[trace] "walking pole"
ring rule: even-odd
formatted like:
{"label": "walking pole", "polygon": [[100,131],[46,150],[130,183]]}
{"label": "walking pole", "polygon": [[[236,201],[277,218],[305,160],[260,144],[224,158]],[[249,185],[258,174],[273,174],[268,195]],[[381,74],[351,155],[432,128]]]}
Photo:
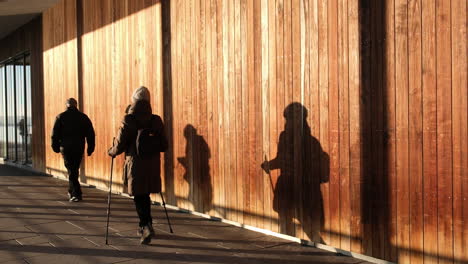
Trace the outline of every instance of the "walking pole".
{"label": "walking pole", "polygon": [[[108,196],[108,200],[107,217],[106,231],[105,240],[105,244],[108,245],[108,235],[109,223],[110,213],[111,197],[112,181],[113,169],[114,157],[112,157],[111,164],[110,180],[110,184]],[[115,141],[115,138],[114,139]]]}
{"label": "walking pole", "polygon": [[164,199],[161,191],[160,193],[162,201],[166,216],[167,220],[169,225],[170,233],[174,233],[173,232],[170,221],[168,215]]}
{"label": "walking pole", "polygon": [[269,174],[270,184],[273,191],[275,190],[274,187],[270,171],[270,166],[266,155],[265,156],[265,162],[267,162],[268,163],[267,172],[268,176]]}

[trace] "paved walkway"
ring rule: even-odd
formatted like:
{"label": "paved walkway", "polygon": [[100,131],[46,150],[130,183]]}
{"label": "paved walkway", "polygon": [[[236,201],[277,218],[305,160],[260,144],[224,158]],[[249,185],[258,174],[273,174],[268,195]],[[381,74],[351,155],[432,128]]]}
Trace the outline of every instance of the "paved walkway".
{"label": "paved walkway", "polygon": [[93,188],[84,188],[84,201],[77,203],[68,203],[66,193],[68,182],[50,177],[35,176],[31,173],[0,164],[0,263],[8,264],[25,263],[94,263],[120,263],[125,264],[142,263],[270,263],[274,264],[293,263],[367,263],[363,261],[310,247],[302,246],[296,243],[232,226],[224,223],[170,210],[169,213],[175,234],[169,233],[163,209],[158,206],[153,206],[153,215],[157,219],[162,219],[154,226],[157,238],[152,241],[151,245],[143,246],[139,244],[139,238],[136,234],[137,219],[132,200],[121,196],[113,196],[110,229],[109,245],[105,245],[104,237],[106,222],[107,193]]}

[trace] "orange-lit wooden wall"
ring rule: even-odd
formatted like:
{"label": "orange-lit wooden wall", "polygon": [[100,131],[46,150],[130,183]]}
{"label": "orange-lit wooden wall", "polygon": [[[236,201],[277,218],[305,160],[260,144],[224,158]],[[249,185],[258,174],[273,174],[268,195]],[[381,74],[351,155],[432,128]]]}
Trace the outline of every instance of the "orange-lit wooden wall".
{"label": "orange-lit wooden wall", "polygon": [[[164,118],[171,146],[164,158],[164,188],[168,203],[215,216],[399,263],[461,263],[468,260],[468,177],[467,4],[465,0],[308,0],[242,0],[236,1],[204,0],[145,1],[141,0],[64,0],[43,14],[46,167],[54,174],[64,170],[61,157],[50,150],[50,133],[55,116],[64,109],[65,98],[77,96],[81,108],[93,121],[97,135],[96,154],[85,159],[81,181],[104,188],[109,177],[110,159],[106,154],[134,89],[143,84],[151,89],[153,110]],[[262,171],[261,164],[276,157],[281,133],[286,130],[296,136],[288,142],[280,170]],[[317,142],[329,158],[308,158],[304,138]],[[293,101],[303,105],[302,112],[293,113],[291,129],[286,123],[284,111]],[[278,216],[275,194],[287,200],[291,210],[285,215]],[[327,177],[322,181],[300,169],[318,167]],[[115,173],[121,175],[123,159],[119,157]],[[115,188],[121,188],[122,179],[117,176]]]}

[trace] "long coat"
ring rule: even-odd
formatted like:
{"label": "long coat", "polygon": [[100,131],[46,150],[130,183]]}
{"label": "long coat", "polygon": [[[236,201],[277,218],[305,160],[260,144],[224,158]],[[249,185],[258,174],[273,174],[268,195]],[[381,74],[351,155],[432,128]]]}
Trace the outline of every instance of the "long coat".
{"label": "long coat", "polygon": [[123,119],[113,146],[109,151],[109,155],[115,156],[125,152],[124,177],[124,181],[129,195],[140,195],[152,193],[157,193],[161,191],[160,160],[160,153],[150,158],[142,158],[137,155],[136,150],[136,140],[138,129],[151,127],[156,130],[161,137],[162,147],[160,151],[163,152],[166,150],[168,145],[164,130],[164,125],[159,115],[152,115],[152,111],[149,102],[141,100],[131,105],[129,112]]}

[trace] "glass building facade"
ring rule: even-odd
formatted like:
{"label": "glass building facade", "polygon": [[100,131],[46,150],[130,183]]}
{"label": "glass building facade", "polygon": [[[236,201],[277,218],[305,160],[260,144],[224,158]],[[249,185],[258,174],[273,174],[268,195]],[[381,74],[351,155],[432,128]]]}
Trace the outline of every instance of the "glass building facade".
{"label": "glass building facade", "polygon": [[32,160],[31,141],[33,131],[32,130],[31,93],[31,78],[30,55],[26,53],[9,59],[0,63],[0,155],[3,159],[13,162],[23,164],[31,164]]}

